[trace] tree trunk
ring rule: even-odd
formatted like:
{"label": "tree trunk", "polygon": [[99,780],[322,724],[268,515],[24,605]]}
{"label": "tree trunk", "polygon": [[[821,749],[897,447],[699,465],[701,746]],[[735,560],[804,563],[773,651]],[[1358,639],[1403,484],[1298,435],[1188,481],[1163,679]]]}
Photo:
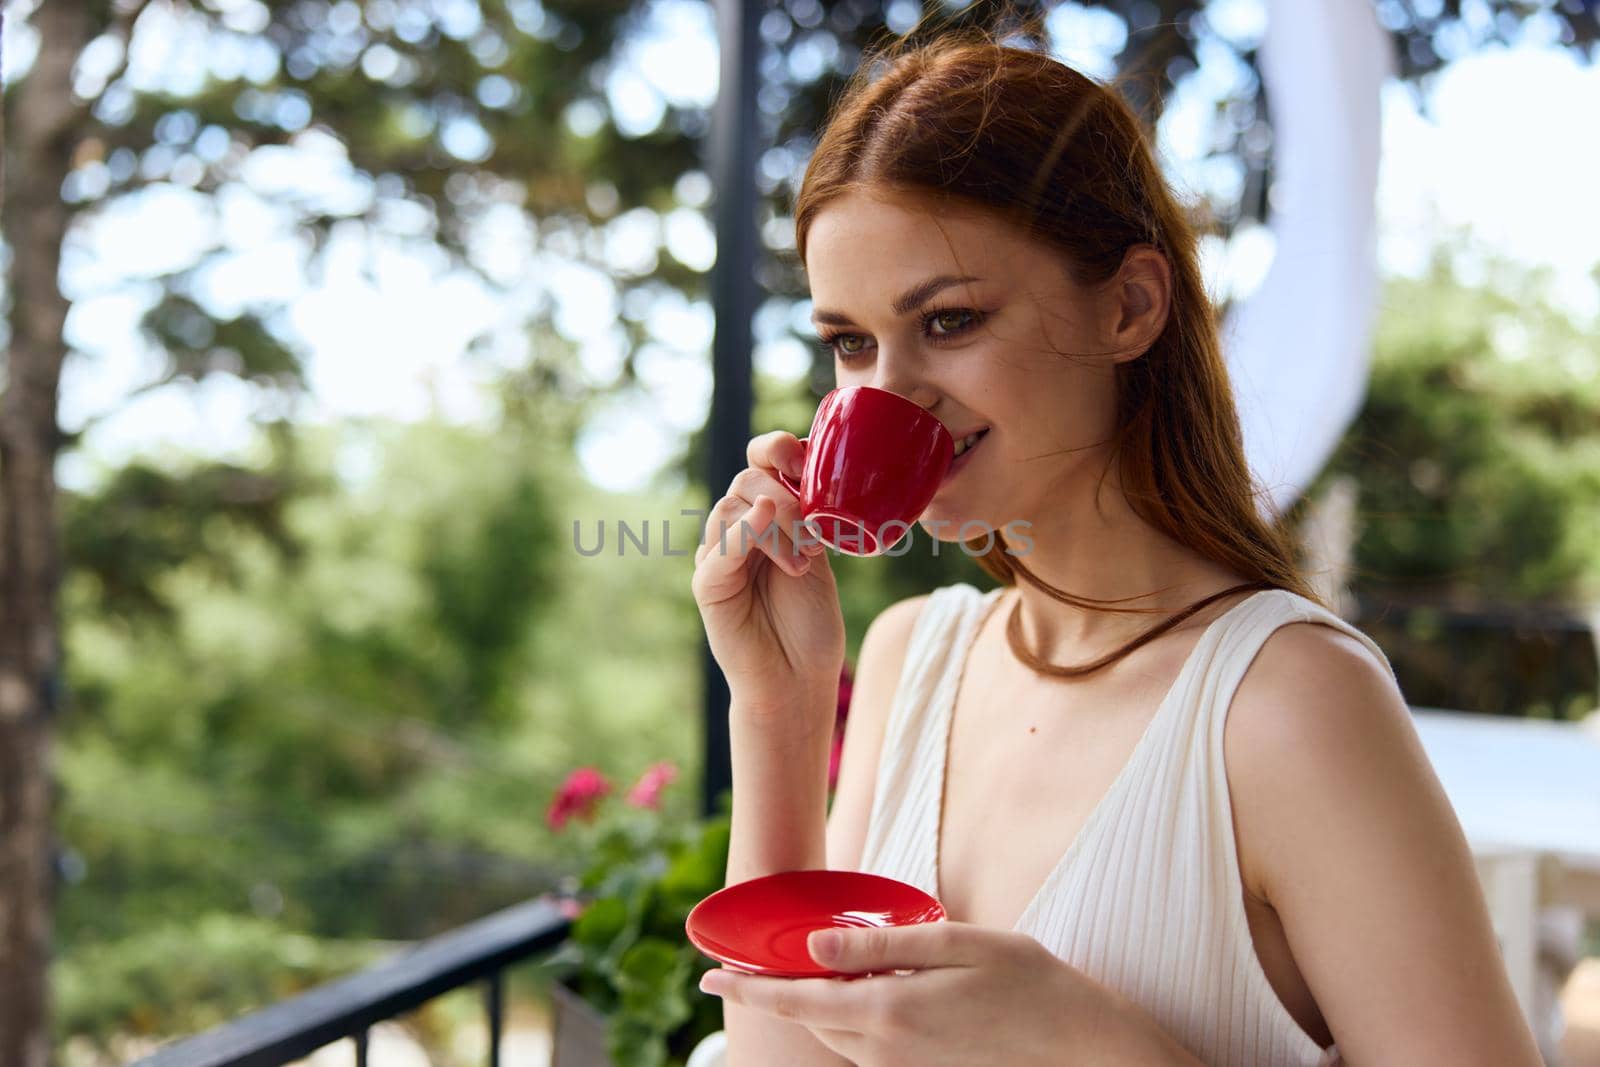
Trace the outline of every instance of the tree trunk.
{"label": "tree trunk", "polygon": [[60,254],[71,212],[60,196],[81,112],[72,95],[72,67],[89,38],[91,22],[85,6],[76,0],[48,0],[32,16],[41,41],[33,69],[6,94],[6,199],[0,219],[12,256],[9,278],[11,337],[0,404],[0,1063],[12,1067],[46,1067],[51,1058],[47,981],[51,939],[52,855],[50,729],[60,655],[56,598],[60,567],[53,470],[58,445],[57,392],[65,346],[63,330],[68,304],[58,285]]}

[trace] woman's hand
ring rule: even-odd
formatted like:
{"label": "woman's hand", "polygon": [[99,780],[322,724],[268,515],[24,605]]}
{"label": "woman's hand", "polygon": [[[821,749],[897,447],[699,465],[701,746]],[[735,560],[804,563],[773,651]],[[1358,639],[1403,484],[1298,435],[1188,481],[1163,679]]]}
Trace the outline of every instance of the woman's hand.
{"label": "woman's hand", "polygon": [[793,434],[777,431],[752,438],[747,449],[748,467],[733,478],[726,494],[710,510],[702,543],[696,553],[692,587],[713,655],[727,679],[734,702],[745,709],[789,709],[798,705],[826,709],[826,722],[781,725],[805,734],[832,729],[836,700],[834,695],[844,656],[845,632],[835,584],[823,545],[807,543],[797,500],[774,476],[778,466],[797,476],[803,448]]}
{"label": "woman's hand", "polygon": [[835,954],[822,953],[814,932],[808,946],[819,964],[866,977],[799,979],[754,976],[726,968],[706,972],[701,989],[737,1004],[803,1025],[831,1049],[860,1067],[970,1067],[974,1064],[1005,1064],[1011,1067],[1071,1067],[1199,1064],[1130,1002],[1068,965],[1026,934],[998,931],[972,924],[944,921],[910,926],[830,931],[842,935],[843,947]]}

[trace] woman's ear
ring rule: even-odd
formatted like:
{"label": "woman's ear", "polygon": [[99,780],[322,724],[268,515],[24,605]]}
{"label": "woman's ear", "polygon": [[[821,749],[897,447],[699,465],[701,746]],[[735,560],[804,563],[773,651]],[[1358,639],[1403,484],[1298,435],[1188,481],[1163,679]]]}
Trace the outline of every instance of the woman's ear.
{"label": "woman's ear", "polygon": [[1129,249],[1117,273],[1105,290],[1106,321],[1115,362],[1125,362],[1142,356],[1154,343],[1165,327],[1171,305],[1172,271],[1166,257],[1150,244],[1140,244]]}

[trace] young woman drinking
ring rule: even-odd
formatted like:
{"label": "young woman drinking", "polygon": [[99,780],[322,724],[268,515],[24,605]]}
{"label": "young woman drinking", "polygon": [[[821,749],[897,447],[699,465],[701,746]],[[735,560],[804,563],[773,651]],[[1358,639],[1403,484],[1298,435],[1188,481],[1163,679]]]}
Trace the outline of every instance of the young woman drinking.
{"label": "young woman drinking", "polygon": [[[801,868],[854,869],[894,877],[937,896],[949,922],[852,932],[831,956],[813,934],[812,954],[861,980],[784,979],[711,971],[706,988],[723,997],[731,1067],[879,1065],[1536,1065],[1538,1056],[1507,980],[1464,836],[1426,759],[1383,652],[1314,598],[1280,533],[1261,518],[1190,226],[1159,171],[1142,127],[1118,94],[1046,55],[969,36],[946,36],[859,74],[837,106],[806,172],[796,207],[797,245],[839,386],[870,385],[905,395],[939,418],[964,450],[920,521],[934,535],[1028,522],[1026,545],[985,533],[981,564],[1000,584],[985,592],[961,582],[889,606],[863,635],[836,799],[827,811],[826,771],[845,632],[827,555],[796,548],[799,513],[775,471],[799,475],[800,444],[787,432],[754,437],[744,469],[711,511],[691,583],[712,649],[732,689],[733,824],[728,883]],[[741,522],[755,535],[778,523],[776,540],[733,537]]]}

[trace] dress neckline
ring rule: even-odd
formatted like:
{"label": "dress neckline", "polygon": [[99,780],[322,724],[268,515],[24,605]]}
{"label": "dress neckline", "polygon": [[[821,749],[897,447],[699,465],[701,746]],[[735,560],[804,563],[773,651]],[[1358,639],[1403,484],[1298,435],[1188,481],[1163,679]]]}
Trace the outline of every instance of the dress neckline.
{"label": "dress neckline", "polygon": [[[1194,669],[1207,642],[1221,632],[1218,626],[1232,614],[1261,596],[1277,590],[1258,590],[1228,608],[1207,624],[1190,650],[1135,745],[1110,785],[1094,806],[1062,854],[1037,888],[1009,930],[1020,933],[1047,891],[1076,856],[1080,845],[1102,819],[1113,798],[1126,787],[1159,733],[1158,729],[1172,713],[1173,699]],[[985,595],[989,602],[966,638],[956,682],[941,708],[946,736],[940,752],[939,787],[933,821],[933,877],[935,898],[943,900],[940,874],[944,803],[947,784],[950,743],[953,733],[954,713],[970,657],[979,635],[1009,586],[1000,586]]]}

